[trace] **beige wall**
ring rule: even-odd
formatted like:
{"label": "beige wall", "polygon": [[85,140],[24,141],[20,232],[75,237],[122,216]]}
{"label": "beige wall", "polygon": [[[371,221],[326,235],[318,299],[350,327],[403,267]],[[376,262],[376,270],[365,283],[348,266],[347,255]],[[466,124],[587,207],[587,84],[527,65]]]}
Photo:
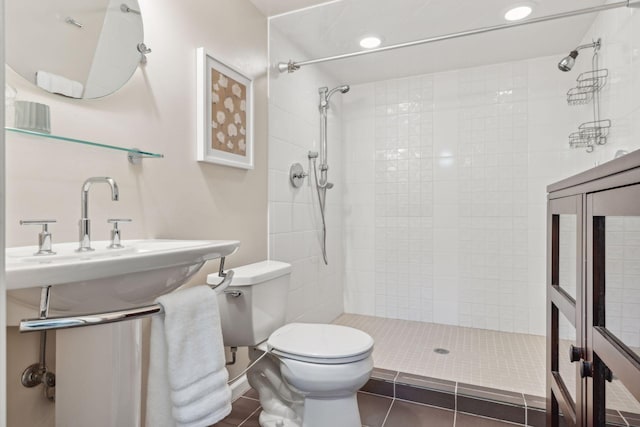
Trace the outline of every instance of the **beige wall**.
{"label": "beige wall", "polygon": [[[147,65],[138,69],[130,82],[113,95],[97,100],[71,100],[37,91],[12,71],[8,71],[8,82],[18,90],[18,98],[50,104],[53,133],[110,144],[139,148],[165,154],[165,159],[146,159],[141,166],[128,165],[125,153],[10,134],[7,138],[7,247],[36,243],[38,228],[19,226],[19,219],[50,218],[59,221],[52,228],[54,242],[75,241],[80,210],[80,185],[89,176],[112,176],[120,186],[121,201],[112,203],[106,186],[96,186],[91,190],[90,205],[93,240],[109,239],[108,217],[132,218],[134,222],[123,226],[123,238],[239,239],[242,243],[241,250],[227,261],[230,267],[267,259],[267,19],[247,0],[140,0],[145,26],[145,41],[152,50]],[[195,49],[203,45],[215,56],[255,77],[254,133],[255,169],[248,171],[216,165],[196,163],[195,159],[196,87]],[[16,337],[13,332],[8,344],[10,359],[9,375],[12,379],[37,358],[37,335]],[[26,402],[12,399],[20,394],[9,388],[11,427],[49,425],[18,414],[19,408],[32,408],[31,399],[39,399],[45,403],[40,394],[30,395]],[[192,282],[201,283],[207,273],[216,271],[217,263],[208,263]]]}

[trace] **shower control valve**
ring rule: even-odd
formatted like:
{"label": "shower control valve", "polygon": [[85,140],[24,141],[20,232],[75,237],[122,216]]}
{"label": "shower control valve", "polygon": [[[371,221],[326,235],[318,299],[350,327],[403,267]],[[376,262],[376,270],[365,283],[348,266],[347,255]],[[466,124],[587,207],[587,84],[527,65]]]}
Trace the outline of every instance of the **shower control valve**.
{"label": "shower control valve", "polygon": [[290,171],[290,181],[292,185],[296,188],[300,188],[303,184],[304,180],[308,175],[304,170],[300,163],[296,163],[291,166]]}
{"label": "shower control valve", "polygon": [[293,178],[298,178],[300,179],[305,178],[309,175],[305,172],[294,172],[292,175]]}

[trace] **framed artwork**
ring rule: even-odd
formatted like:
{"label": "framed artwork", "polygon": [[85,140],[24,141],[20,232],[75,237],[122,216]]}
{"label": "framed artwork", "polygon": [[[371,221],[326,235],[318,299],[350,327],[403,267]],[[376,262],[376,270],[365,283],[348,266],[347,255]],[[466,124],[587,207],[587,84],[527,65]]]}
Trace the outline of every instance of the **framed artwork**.
{"label": "framed artwork", "polygon": [[247,169],[254,169],[253,153],[253,80],[240,71],[216,59],[203,48],[197,48],[197,160],[200,161]]}

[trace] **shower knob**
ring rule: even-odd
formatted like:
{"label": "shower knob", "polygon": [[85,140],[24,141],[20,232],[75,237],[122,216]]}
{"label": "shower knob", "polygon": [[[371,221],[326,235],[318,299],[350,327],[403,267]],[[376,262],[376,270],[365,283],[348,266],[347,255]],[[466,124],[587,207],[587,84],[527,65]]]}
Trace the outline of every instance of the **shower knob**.
{"label": "shower knob", "polygon": [[308,176],[308,175],[304,170],[300,163],[296,163],[291,166],[290,171],[290,181],[292,185],[296,188],[300,188],[304,182],[304,178]]}

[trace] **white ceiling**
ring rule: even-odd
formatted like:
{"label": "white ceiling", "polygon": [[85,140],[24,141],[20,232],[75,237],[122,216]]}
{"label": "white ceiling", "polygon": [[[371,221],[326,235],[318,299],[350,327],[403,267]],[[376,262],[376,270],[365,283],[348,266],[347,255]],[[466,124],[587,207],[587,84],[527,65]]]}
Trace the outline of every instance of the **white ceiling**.
{"label": "white ceiling", "polygon": [[330,0],[250,0],[265,16],[270,17],[293,11],[302,9],[324,3],[330,2]]}
{"label": "white ceiling", "polygon": [[[272,57],[271,62],[300,61],[362,50],[357,43],[361,37],[370,33],[382,36],[384,46],[482,27],[504,24],[503,14],[511,5],[523,3],[518,0],[340,0],[318,7],[303,9],[298,12],[275,17],[270,20],[271,25],[305,52],[304,58]],[[342,82],[354,84],[404,76],[499,63],[557,54],[569,51],[580,43],[595,18],[595,14],[576,17],[463,38],[332,62],[326,65],[330,72]],[[604,4],[606,0],[536,0],[533,18]],[[320,2],[309,0],[251,0],[270,10],[276,10],[281,13],[293,5],[302,6]]]}

